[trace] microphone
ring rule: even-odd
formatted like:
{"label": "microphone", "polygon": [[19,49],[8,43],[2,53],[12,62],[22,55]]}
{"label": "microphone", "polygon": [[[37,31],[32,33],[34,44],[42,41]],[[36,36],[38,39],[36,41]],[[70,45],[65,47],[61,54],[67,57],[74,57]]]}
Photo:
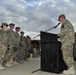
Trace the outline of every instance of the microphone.
{"label": "microphone", "polygon": [[[46,32],[52,29],[57,27],[60,23],[57,24],[57,25],[45,31]],[[32,38],[35,38],[39,36],[40,36],[40,34],[34,37]]]}
{"label": "microphone", "polygon": [[61,23],[59,23],[55,26],[53,27],[55,28]]}

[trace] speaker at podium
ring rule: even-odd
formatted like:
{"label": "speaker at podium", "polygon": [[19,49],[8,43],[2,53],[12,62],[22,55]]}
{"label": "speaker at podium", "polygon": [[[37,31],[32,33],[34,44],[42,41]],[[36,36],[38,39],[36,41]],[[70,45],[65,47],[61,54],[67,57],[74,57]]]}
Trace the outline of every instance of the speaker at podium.
{"label": "speaker at podium", "polygon": [[61,46],[61,42],[57,40],[58,38],[59,37],[55,34],[44,32],[41,31],[40,33],[41,43],[41,66],[40,64],[41,68],[41,71],[43,71],[55,73],[61,73],[64,71],[62,70],[67,70],[67,65],[64,63],[62,55]]}

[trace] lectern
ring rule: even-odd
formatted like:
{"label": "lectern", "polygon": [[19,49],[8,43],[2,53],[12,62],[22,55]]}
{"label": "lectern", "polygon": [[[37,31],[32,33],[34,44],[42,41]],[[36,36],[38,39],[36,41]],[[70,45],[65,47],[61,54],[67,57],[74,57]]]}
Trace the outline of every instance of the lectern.
{"label": "lectern", "polygon": [[61,73],[64,71],[62,70],[67,70],[67,67],[63,60],[61,48],[61,42],[60,42],[57,40],[58,38],[59,37],[55,34],[44,32],[41,31],[40,33],[41,43],[41,66],[40,64],[41,68],[41,71],[43,71],[55,73]]}

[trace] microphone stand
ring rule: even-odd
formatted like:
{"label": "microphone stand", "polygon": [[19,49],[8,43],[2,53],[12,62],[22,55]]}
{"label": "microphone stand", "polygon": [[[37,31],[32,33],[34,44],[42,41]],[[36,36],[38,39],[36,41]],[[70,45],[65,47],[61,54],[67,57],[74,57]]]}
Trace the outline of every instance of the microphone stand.
{"label": "microphone stand", "polygon": [[[54,29],[61,23],[56,24],[58,25],[52,27],[45,31],[46,32],[54,28]],[[42,68],[38,69],[34,71],[32,71],[32,73],[42,70],[40,69]],[[38,35],[33,38],[35,38],[41,35],[39,33]]]}
{"label": "microphone stand", "polygon": [[[56,24],[58,25],[52,27],[45,31],[46,32],[50,30],[54,29],[61,23]],[[41,35],[39,33],[37,36],[33,37],[33,39]]]}

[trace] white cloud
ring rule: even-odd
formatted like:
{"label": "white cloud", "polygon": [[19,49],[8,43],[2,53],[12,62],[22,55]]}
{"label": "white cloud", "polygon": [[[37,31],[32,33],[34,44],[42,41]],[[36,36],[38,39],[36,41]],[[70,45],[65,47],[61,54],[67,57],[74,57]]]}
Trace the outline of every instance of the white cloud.
{"label": "white cloud", "polygon": [[66,2],[70,2],[70,0],[63,0]]}
{"label": "white cloud", "polygon": [[[21,30],[25,31],[25,35],[28,35],[32,37],[32,38],[40,33],[40,31],[45,31],[50,28],[56,25],[58,22],[57,20],[59,15],[63,13],[66,15],[67,19],[69,19],[72,23],[74,27],[74,28],[76,32],[76,25],[75,27],[76,23],[76,16],[75,18],[76,13],[75,8],[76,10],[76,3],[75,5],[76,1],[74,0],[0,0],[0,23],[4,22],[11,23],[9,22],[13,22],[17,25],[15,26],[20,26],[21,28]],[[59,27],[55,28],[57,29],[53,29],[48,32],[52,33],[50,32],[56,33],[54,32],[58,33],[59,31]],[[39,38],[38,36],[37,38]]]}

